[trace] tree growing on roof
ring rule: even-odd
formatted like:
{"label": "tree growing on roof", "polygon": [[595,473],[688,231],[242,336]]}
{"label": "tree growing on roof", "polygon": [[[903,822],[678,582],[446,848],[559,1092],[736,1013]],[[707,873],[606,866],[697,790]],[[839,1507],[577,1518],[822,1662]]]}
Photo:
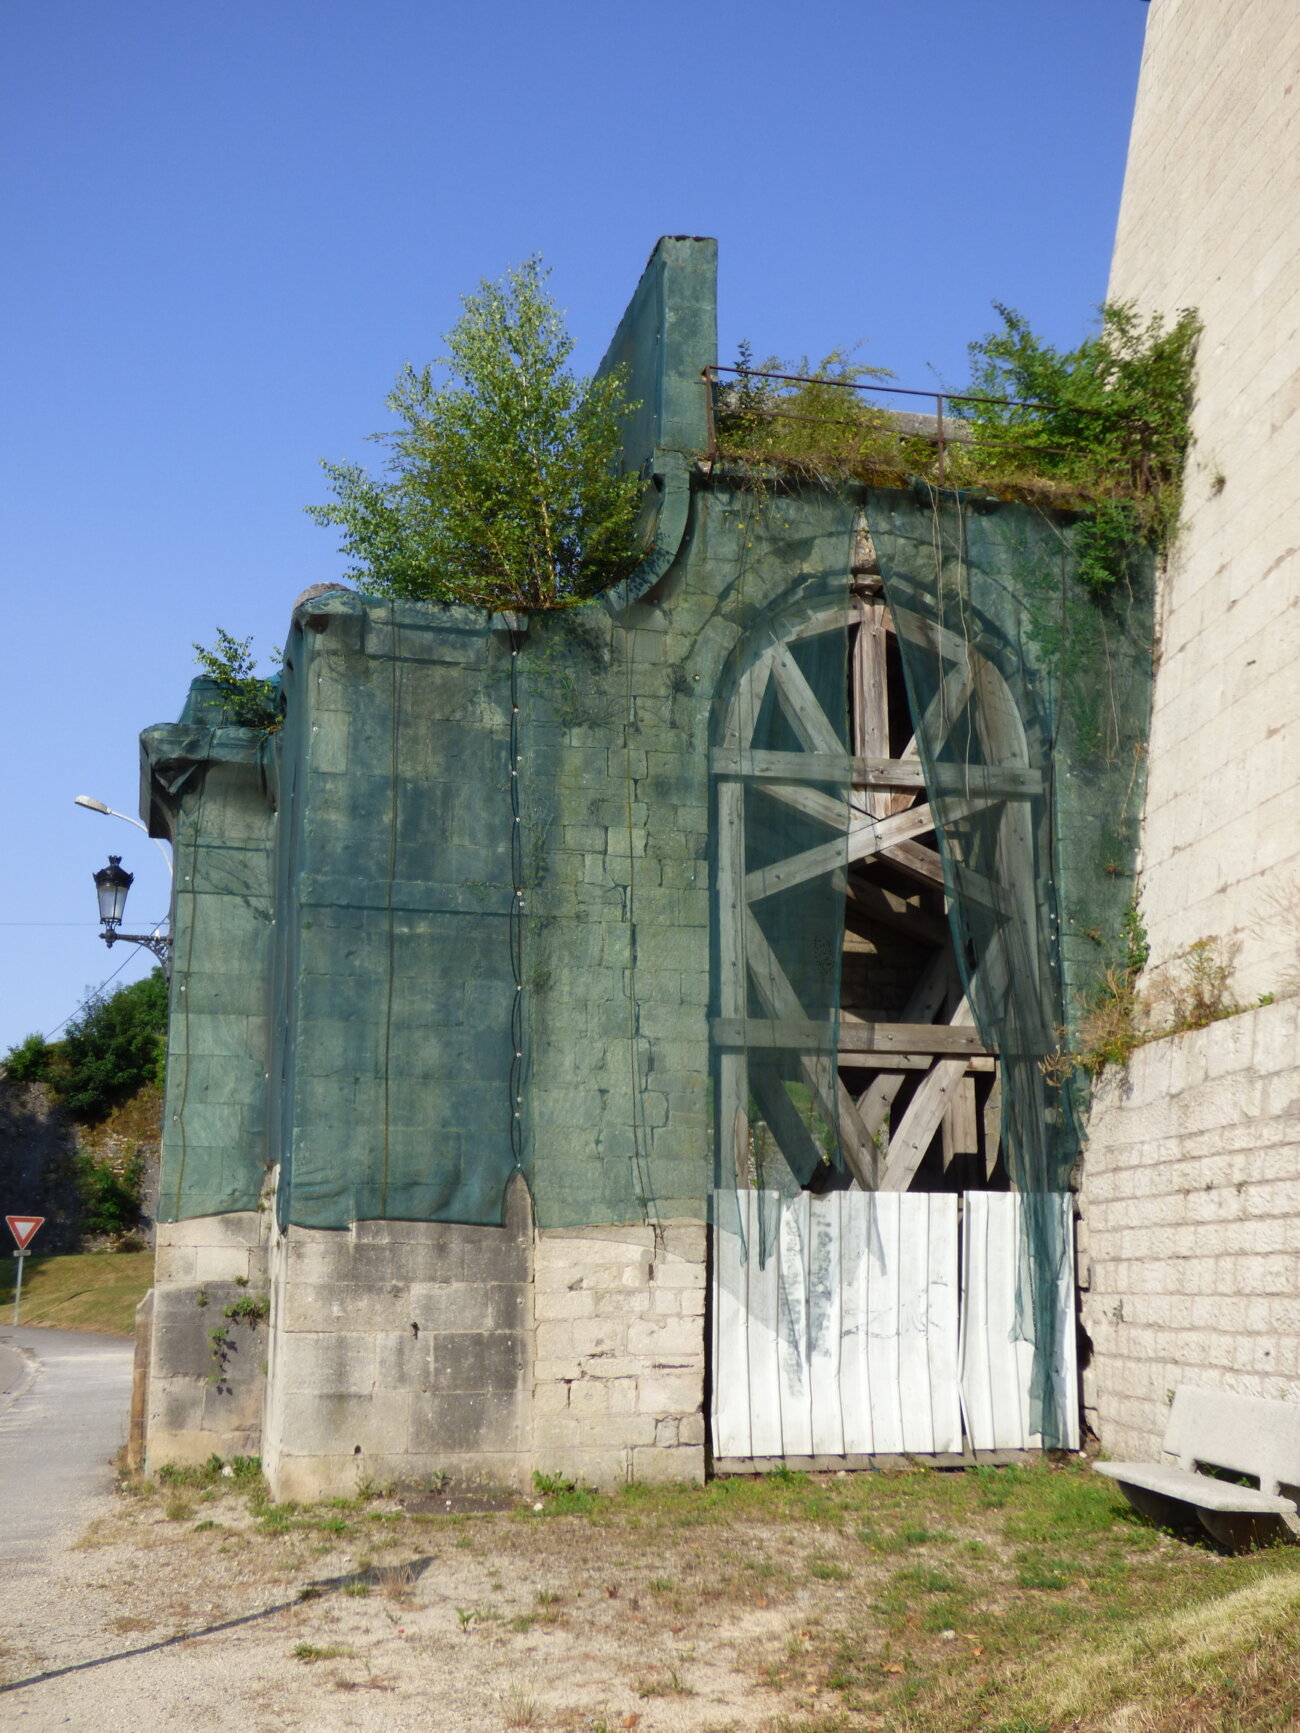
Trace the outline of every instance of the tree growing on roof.
{"label": "tree growing on roof", "polygon": [[387,474],[376,476],[355,464],[323,464],[334,494],[332,503],[307,508],[317,523],[339,525],[351,576],[365,590],[395,597],[527,610],[563,607],[591,596],[627,574],[641,557],[641,481],[619,468],[621,422],[629,407],[619,372],[591,381],[574,375],[567,365],[574,345],[544,287],[546,275],[536,257],[463,299],[463,314],[446,337],[447,353],[437,364],[403,368],[386,402],[401,423],[395,431],[371,436],[388,448]]}

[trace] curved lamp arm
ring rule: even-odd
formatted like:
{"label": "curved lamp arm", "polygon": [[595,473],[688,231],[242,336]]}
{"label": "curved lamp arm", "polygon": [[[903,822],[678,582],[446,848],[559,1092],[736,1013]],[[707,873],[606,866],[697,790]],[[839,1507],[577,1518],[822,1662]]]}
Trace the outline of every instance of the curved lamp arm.
{"label": "curved lamp arm", "polygon": [[[148,836],[147,827],[138,820],[116,810],[90,796],[78,795],[73,803],[81,807],[107,815],[117,817],[135,826]],[[161,841],[156,838],[150,837],[162,856],[171,877],[173,871],[172,861]]]}

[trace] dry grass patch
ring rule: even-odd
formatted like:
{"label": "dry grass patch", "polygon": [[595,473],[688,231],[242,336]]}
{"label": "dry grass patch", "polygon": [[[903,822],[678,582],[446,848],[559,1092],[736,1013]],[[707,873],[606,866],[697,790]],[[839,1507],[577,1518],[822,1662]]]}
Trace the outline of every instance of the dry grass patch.
{"label": "dry grass patch", "polygon": [[[131,1336],[135,1327],[135,1309],[153,1281],[154,1255],[151,1251],[124,1253],[110,1252],[27,1257],[21,1300],[21,1323],[25,1326],[58,1328]],[[15,1260],[6,1258],[0,1266],[0,1311],[12,1317]]]}
{"label": "dry grass patch", "polygon": [[[1163,1534],[1136,1518],[1113,1486],[1075,1463],[1034,1468],[716,1481],[702,1488],[631,1488],[610,1497],[562,1491],[515,1511],[452,1517],[404,1513],[386,1498],[274,1506],[250,1463],[236,1480],[215,1463],[136,1488],[97,1532],[96,1572],[120,1582],[113,1615],[165,1624],[184,1592],[189,1636],[262,1607],[279,1654],[348,1650],[354,1663],[337,1688],[357,1691],[374,1676],[405,1703],[436,1703],[449,1678],[475,1697],[479,1722],[590,1733],[600,1722],[684,1733],[867,1733],[1182,1733],[1281,1733],[1300,1713],[1300,1548],[1230,1559]],[[168,1521],[168,1500],[181,1493],[203,1511],[200,1523]]]}

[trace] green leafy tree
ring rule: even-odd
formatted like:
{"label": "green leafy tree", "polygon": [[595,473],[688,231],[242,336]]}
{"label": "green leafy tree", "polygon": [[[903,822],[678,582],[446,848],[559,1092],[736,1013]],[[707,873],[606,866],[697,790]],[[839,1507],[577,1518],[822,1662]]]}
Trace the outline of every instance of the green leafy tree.
{"label": "green leafy tree", "polygon": [[1029,472],[1132,505],[1124,524],[1116,516],[1101,524],[1095,537],[1094,588],[1116,559],[1115,548],[1136,527],[1162,541],[1172,535],[1177,519],[1182,471],[1190,442],[1195,356],[1201,325],[1195,311],[1184,309],[1170,325],[1158,314],[1144,321],[1131,303],[1103,303],[1098,329],[1073,350],[1059,350],[1037,336],[1017,311],[995,303],[1003,328],[970,345],[972,395],[1021,401],[954,404],[953,408],[971,424],[974,466],[985,474]]}
{"label": "green leafy tree", "polygon": [[38,1033],[34,1033],[9,1049],[4,1058],[3,1063],[6,1076],[10,1081],[21,1082],[47,1081],[56,1050]]}
{"label": "green leafy tree", "polygon": [[76,1155],[75,1164],[81,1208],[81,1228],[84,1233],[103,1236],[117,1236],[130,1232],[139,1222],[143,1187],[144,1163],[138,1151],[131,1155],[120,1167],[87,1151],[81,1151]]}
{"label": "green leafy tree", "polygon": [[80,1121],[96,1123],[147,1083],[157,1081],[167,1026],[167,983],[161,970],[157,970],[107,997],[94,997],[70,1024],[49,1072],[49,1082],[71,1117]]}
{"label": "green leafy tree", "polygon": [[[194,642],[196,658],[207,677],[217,685],[230,723],[239,726],[257,727],[272,731],[280,726],[282,720],[278,681],[258,675],[251,649],[252,637],[239,640],[217,627],[217,644],[212,650]],[[272,651],[272,660],[278,662],[280,652]]]}
{"label": "green leafy tree", "polygon": [[317,522],[340,527],[350,575],[364,590],[397,597],[529,610],[563,607],[598,592],[627,574],[644,554],[638,526],[642,500],[641,480],[620,468],[621,426],[628,408],[621,374],[583,380],[567,367],[574,346],[544,286],[546,274],[536,258],[463,299],[464,313],[446,337],[447,353],[437,365],[404,368],[386,402],[401,424],[395,432],[372,436],[390,450],[386,474],[377,478],[357,465],[324,463],[335,497],[331,504],[307,508]]}

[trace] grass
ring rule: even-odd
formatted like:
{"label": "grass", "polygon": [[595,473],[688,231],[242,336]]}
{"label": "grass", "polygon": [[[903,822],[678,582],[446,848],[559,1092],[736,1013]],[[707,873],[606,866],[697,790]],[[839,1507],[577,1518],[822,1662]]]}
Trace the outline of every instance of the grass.
{"label": "grass", "polygon": [[301,1662],[309,1664],[324,1660],[351,1657],[355,1652],[345,1645],[334,1644],[324,1645],[315,1645],[301,1641],[292,1651],[293,1657]]}
{"label": "grass", "polygon": [[[960,1472],[923,1470],[827,1477],[790,1473],[682,1487],[629,1486],[614,1494],[585,1493],[583,1509],[555,1510],[575,1489],[560,1485],[509,1514],[407,1515],[372,1500],[271,1504],[252,1458],[228,1475],[218,1461],[134,1484],[141,1544],[186,1550],[187,1589],[220,1570],[234,1542],[241,1584],[316,1581],[299,1602],[320,1607],[321,1629],[305,1628],[303,1659],[318,1659],[338,1635],[331,1606],[373,1618],[381,1635],[402,1620],[413,1640],[454,1635],[470,1667],[499,1666],[508,1724],[528,1727],[541,1712],[531,1686],[518,1686],[523,1644],[562,1624],[576,1653],[589,1653],[599,1681],[617,1672],[640,1699],[691,1698],[698,1656],[738,1671],[744,1703],[771,1733],[1279,1733],[1300,1725],[1300,1547],[1232,1557],[1163,1533],[1136,1516],[1115,1487],[1075,1461]],[[206,1504],[205,1523],[181,1523],[181,1509]]]}
{"label": "grass", "polygon": [[[152,1251],[128,1253],[106,1252],[27,1258],[22,1290],[20,1324],[128,1336],[135,1332],[135,1308],[153,1282],[154,1255]],[[0,1268],[0,1315],[12,1319],[16,1259],[5,1257]]]}

